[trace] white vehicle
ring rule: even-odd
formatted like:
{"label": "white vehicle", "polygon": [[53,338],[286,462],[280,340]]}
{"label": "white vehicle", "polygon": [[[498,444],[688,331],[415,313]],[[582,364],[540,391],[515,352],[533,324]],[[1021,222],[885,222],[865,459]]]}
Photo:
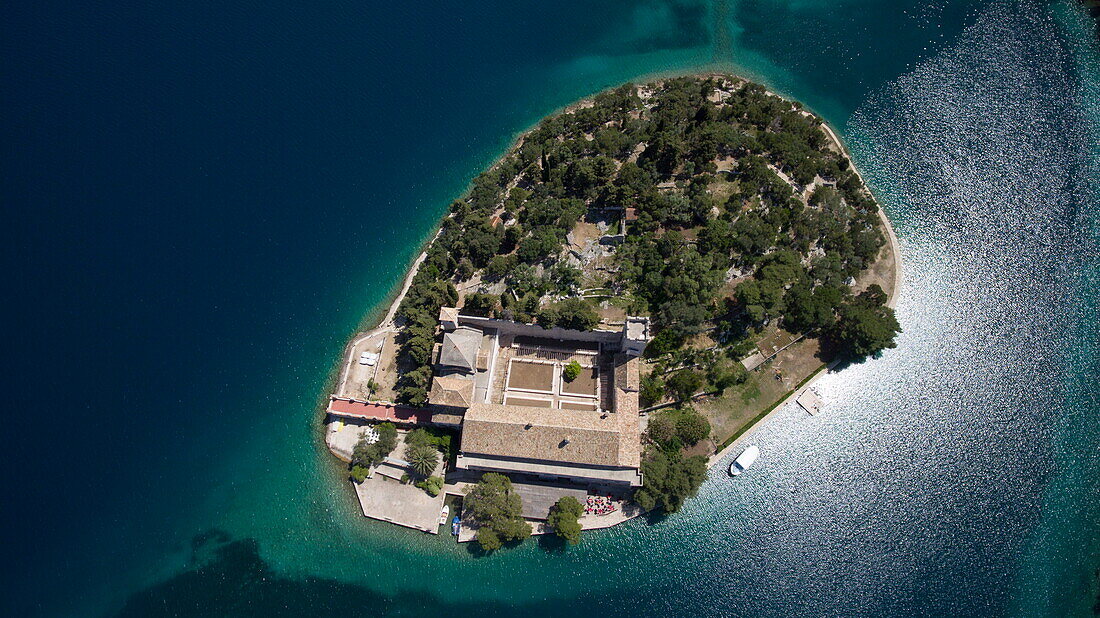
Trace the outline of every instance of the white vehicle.
{"label": "white vehicle", "polygon": [[758,446],[752,445],[739,455],[731,464],[729,468],[729,474],[734,477],[738,476],[754,463],[760,454]]}

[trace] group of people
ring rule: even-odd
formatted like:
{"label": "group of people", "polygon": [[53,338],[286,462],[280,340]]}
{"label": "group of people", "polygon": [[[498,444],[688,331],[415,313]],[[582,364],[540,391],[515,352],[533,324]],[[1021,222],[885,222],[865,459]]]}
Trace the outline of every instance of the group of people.
{"label": "group of people", "polygon": [[618,509],[610,496],[588,496],[585,507],[585,514],[604,515],[613,512]]}

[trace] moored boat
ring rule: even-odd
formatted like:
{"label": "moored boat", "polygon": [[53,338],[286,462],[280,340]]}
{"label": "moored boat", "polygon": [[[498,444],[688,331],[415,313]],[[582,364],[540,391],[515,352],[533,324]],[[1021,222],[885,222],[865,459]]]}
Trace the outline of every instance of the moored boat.
{"label": "moored boat", "polygon": [[756,445],[751,445],[736,458],[731,464],[729,468],[729,474],[734,477],[738,476],[754,463],[760,454],[760,450]]}

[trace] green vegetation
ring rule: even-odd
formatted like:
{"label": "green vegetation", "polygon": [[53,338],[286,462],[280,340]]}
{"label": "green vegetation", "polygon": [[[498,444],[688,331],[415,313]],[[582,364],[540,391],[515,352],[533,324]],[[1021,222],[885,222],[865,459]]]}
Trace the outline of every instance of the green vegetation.
{"label": "green vegetation", "polygon": [[650,414],[647,432],[647,436],[664,451],[678,451],[684,446],[692,446],[709,437],[711,429],[710,424],[706,417],[689,407],[683,407]]}
{"label": "green vegetation", "polygon": [[700,390],[703,385],[703,377],[698,373],[690,369],[684,369],[676,372],[667,378],[666,383],[667,387],[670,392],[677,400],[682,402],[688,400]]}
{"label": "green vegetation", "polygon": [[570,298],[555,304],[549,305],[538,310],[536,317],[539,324],[545,328],[551,328],[555,326],[575,330],[590,330],[600,322],[597,314],[589,302],[579,298]]}
{"label": "green vegetation", "polygon": [[892,310],[885,306],[886,296],[878,285],[873,285],[851,302],[841,306],[836,327],[832,334],[848,358],[857,359],[876,354],[884,349],[895,347],[894,336],[902,331]]}
{"label": "green vegetation", "polygon": [[[684,351],[711,354],[700,362],[663,365],[672,374],[647,381],[642,399],[650,405],[666,399],[657,382],[663,378],[672,397],[683,402],[702,389],[718,393],[745,380],[737,361],[751,351],[763,328],[778,325],[789,332],[828,339],[837,355],[855,360],[890,347],[899,328],[891,308],[851,291],[852,282],[875,260],[885,242],[876,203],[844,155],[834,148],[817,118],[755,84],[722,77],[686,77],[663,80],[640,89],[630,84],[595,96],[591,105],[546,118],[490,169],[475,178],[467,195],[453,204],[399,308],[400,332],[398,400],[415,406],[425,403],[431,376],[429,365],[439,307],[457,304],[456,284],[479,275],[486,286],[465,296],[465,313],[582,330],[592,329],[599,319],[592,300],[579,297],[584,278],[630,302],[622,308],[652,317],[655,336],[645,354],[652,359],[671,358]],[[577,269],[586,263],[564,249],[566,237],[581,219],[618,221],[627,207],[636,215],[625,238],[599,276]]]}
{"label": "green vegetation", "polygon": [[443,477],[431,476],[416,483],[415,486],[426,491],[432,497],[438,496],[445,483]]}
{"label": "green vegetation", "polygon": [[374,443],[368,443],[365,435],[361,436],[353,450],[352,461],[353,471],[355,466],[366,468],[376,465],[392,452],[396,446],[397,438],[396,428],[392,423],[384,422],[374,427],[379,437]]}
{"label": "green vegetation", "polygon": [[692,445],[704,440],[710,436],[711,428],[709,421],[702,415],[690,408],[682,409],[679,416],[676,420],[676,431],[677,435],[685,444]]}
{"label": "green vegetation", "polygon": [[639,398],[641,407],[649,407],[661,401],[665,395],[665,384],[663,379],[654,373],[651,373],[641,376]]}
{"label": "green vegetation", "polygon": [[427,444],[407,444],[405,451],[405,458],[415,472],[422,476],[428,476],[434,471],[439,462],[439,452],[434,446]]}
{"label": "green vegetation", "polygon": [[579,517],[583,514],[583,507],[573,496],[564,496],[551,507],[547,520],[548,525],[555,531],[557,535],[569,543],[574,545],[580,542],[582,528],[578,521]]}
{"label": "green vegetation", "polygon": [[464,502],[465,517],[478,526],[477,541],[483,550],[492,551],[500,548],[504,542],[522,540],[531,535],[531,527],[522,517],[522,502],[520,496],[513,491],[511,482],[506,475],[495,473],[485,473],[477,484],[466,494]]}
{"label": "green vegetation", "polygon": [[563,379],[567,382],[572,382],[580,375],[582,368],[580,364],[576,360],[572,360],[567,364],[563,370]]}
{"label": "green vegetation", "polygon": [[359,465],[352,465],[350,472],[350,476],[356,483],[361,483],[369,476],[369,468]]}
{"label": "green vegetation", "polygon": [[442,429],[431,427],[421,427],[411,431],[406,435],[405,442],[408,445],[428,445],[443,452],[445,458],[449,459],[453,453],[452,450],[452,434]]}
{"label": "green vegetation", "polygon": [[496,296],[489,294],[474,293],[469,295],[464,299],[463,312],[468,315],[487,317],[491,317],[495,314],[499,307],[499,300]]}
{"label": "green vegetation", "polygon": [[677,511],[686,499],[694,495],[706,476],[707,459],[698,455],[684,458],[679,450],[671,451],[662,450],[651,447],[647,450],[642,466],[643,486],[635,492],[634,501],[646,511],[661,507],[667,514]]}

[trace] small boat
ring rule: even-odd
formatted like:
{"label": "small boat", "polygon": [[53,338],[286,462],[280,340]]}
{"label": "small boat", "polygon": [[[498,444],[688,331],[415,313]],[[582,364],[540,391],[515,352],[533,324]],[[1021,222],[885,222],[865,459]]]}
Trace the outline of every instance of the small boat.
{"label": "small boat", "polygon": [[729,474],[734,477],[738,476],[754,463],[760,454],[760,450],[757,446],[752,445],[739,455],[731,464],[729,468]]}
{"label": "small boat", "polygon": [[438,523],[440,525],[444,525],[447,523],[449,514],[449,506],[444,505],[441,512]]}
{"label": "small boat", "polygon": [[458,537],[460,530],[460,525],[461,519],[457,516],[455,516],[452,521],[452,535]]}

